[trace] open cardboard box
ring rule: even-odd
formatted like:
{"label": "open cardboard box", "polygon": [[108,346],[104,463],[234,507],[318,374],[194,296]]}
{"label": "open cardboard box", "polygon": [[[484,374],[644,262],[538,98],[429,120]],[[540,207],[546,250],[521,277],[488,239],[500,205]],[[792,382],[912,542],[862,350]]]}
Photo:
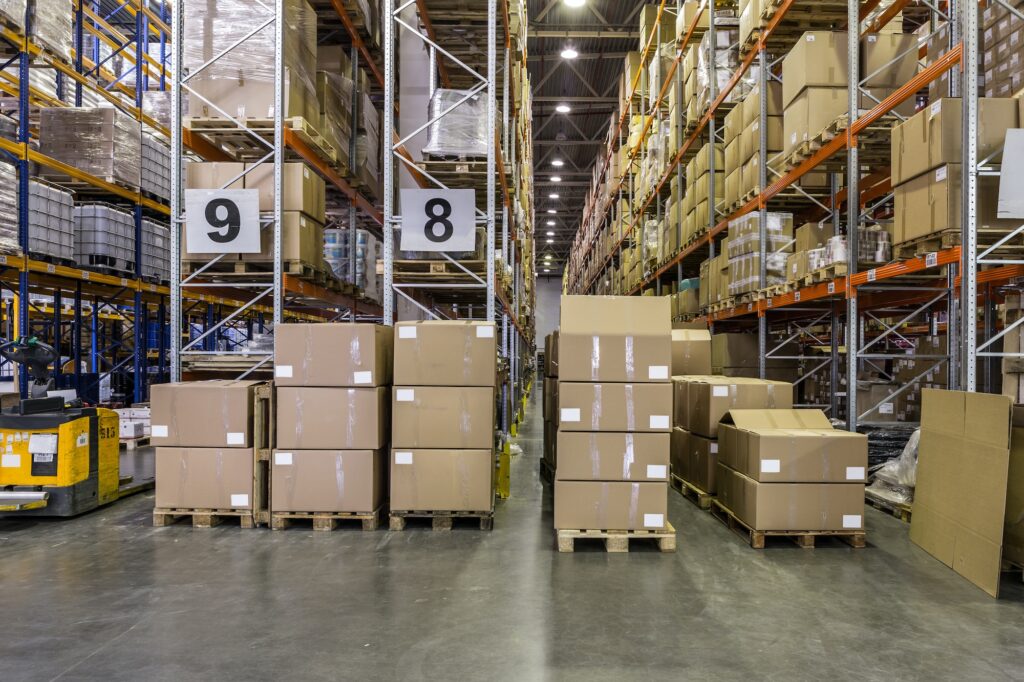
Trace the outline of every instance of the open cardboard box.
{"label": "open cardboard box", "polygon": [[1024,407],[1015,406],[1007,396],[925,389],[922,398],[922,424],[914,505],[910,533],[913,542],[992,596],[997,598],[1003,559],[1024,566]]}

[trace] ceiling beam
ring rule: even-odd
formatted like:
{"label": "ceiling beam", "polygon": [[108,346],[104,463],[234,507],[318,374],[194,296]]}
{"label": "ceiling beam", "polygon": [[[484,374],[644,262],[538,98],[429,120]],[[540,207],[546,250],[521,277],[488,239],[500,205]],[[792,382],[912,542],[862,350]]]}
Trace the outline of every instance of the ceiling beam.
{"label": "ceiling beam", "polygon": [[[615,60],[622,60],[629,54],[625,52],[608,52],[606,53],[592,53],[580,54],[573,61],[583,61],[604,59]],[[527,59],[528,63],[537,63],[555,59],[561,59],[560,54],[560,48],[548,53],[537,54],[535,50]]]}
{"label": "ceiling beam", "polygon": [[533,145],[537,147],[557,146],[568,147],[603,146],[604,144],[603,140],[567,140],[561,141],[544,139],[546,140],[534,140]]}
{"label": "ceiling beam", "polygon": [[567,103],[569,104],[576,103],[613,104],[618,104],[618,97],[598,97],[576,96],[541,96],[532,98],[534,103]]}
{"label": "ceiling beam", "polygon": [[546,38],[557,39],[597,39],[620,40],[638,40],[640,36],[639,31],[622,31],[602,29],[594,30],[566,29],[562,30],[531,27],[528,34],[529,39],[542,39]]}

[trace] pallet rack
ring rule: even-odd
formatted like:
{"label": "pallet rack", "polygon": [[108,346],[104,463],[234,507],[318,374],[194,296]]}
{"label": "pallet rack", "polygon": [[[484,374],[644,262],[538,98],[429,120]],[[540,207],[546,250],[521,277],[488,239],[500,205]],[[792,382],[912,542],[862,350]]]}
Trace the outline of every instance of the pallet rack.
{"label": "pallet rack", "polygon": [[[950,49],[864,113],[858,112],[860,40],[848,40],[848,117],[838,131],[795,167],[780,173],[770,170],[766,152],[766,99],[760,98],[759,192],[731,211],[712,200],[707,231],[646,272],[642,282],[626,293],[661,295],[663,284],[694,276],[703,257],[713,257],[731,219],[757,212],[760,237],[761,293],[745,303],[719,304],[704,317],[715,329],[758,331],[760,376],[765,376],[767,359],[777,358],[817,363],[810,373],[829,367],[832,400],[825,408],[838,418],[845,393],[845,421],[850,430],[869,423],[880,405],[857,405],[856,377],[860,369],[906,355],[907,336],[945,331],[950,339],[947,352],[915,358],[932,364],[909,383],[890,395],[890,399],[909,389],[934,367],[943,366],[950,388],[991,389],[989,367],[979,383],[976,358],[1000,357],[993,344],[1024,319],[995,334],[994,313],[999,287],[1024,275],[1023,261],[993,256],[994,247],[979,249],[976,227],[978,174],[998,174],[998,166],[980,164],[977,154],[978,117],[977,76],[979,32],[977,4],[962,1],[950,4],[949,15],[929,5],[931,14],[950,21]],[[874,210],[893,198],[887,172],[866,172],[858,142],[904,101],[952,69],[951,94],[974,93],[962,98],[964,126],[962,245],[940,246],[933,251],[863,271],[858,270],[857,229],[846,229],[849,258],[844,272],[837,271],[819,281],[784,291],[766,292],[766,212],[773,206],[791,206],[794,190],[806,206],[814,205],[836,225],[861,225],[870,220]],[[711,73],[710,107],[684,137],[680,147],[650,196],[638,197],[624,174],[613,187],[634,205],[632,221],[607,252],[601,252],[599,234],[609,218],[606,211],[585,213],[563,284],[568,293],[590,293],[641,228],[646,215],[663,215],[663,190],[704,142],[721,140],[716,124],[729,107],[727,96],[753,68],[762,93],[773,66],[803,30],[809,30],[807,9],[820,19],[833,4],[803,0],[777,0],[735,72],[718,93]],[[831,10],[845,10],[845,25],[858,27],[858,33],[878,32],[911,4],[905,0],[887,2],[850,0]],[[686,32],[676,41],[673,75],[705,14],[713,35],[722,3],[704,3]],[[832,172],[831,197],[808,198],[796,182],[816,169]],[[786,355],[787,345],[795,341],[825,349],[826,353]],[[661,1],[659,23],[682,8],[672,0]],[[711,154],[708,196],[715,197],[714,158]],[[624,112],[611,139],[621,145],[621,127],[632,110]],[[664,88],[655,105],[645,113],[656,119]],[[985,323],[978,343],[979,307]],[[1024,231],[1024,226],[1003,239],[1008,240]],[[840,389],[845,372],[848,390]],[[1020,18],[1021,12],[1000,2]]]}

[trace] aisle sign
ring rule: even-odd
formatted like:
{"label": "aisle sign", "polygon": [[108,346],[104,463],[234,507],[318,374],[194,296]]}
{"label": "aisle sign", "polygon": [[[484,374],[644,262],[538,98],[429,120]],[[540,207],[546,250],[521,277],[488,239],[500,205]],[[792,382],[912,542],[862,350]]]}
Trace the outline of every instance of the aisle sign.
{"label": "aisle sign", "polygon": [[185,212],[187,253],[224,254],[260,253],[259,189],[242,190],[219,190],[185,189]]}
{"label": "aisle sign", "polygon": [[476,246],[475,229],[475,189],[402,189],[401,194],[401,230],[400,251],[465,252],[474,251]]}

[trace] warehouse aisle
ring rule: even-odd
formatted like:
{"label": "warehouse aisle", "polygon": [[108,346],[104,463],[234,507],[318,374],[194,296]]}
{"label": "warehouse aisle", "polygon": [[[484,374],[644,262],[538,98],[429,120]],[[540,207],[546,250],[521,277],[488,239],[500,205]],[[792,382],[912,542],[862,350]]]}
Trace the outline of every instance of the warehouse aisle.
{"label": "warehouse aisle", "polygon": [[377,532],[245,531],[225,526],[202,532],[182,525],[158,529],[150,526],[151,495],[137,497],[72,522],[0,522],[0,590],[7,628],[0,645],[3,680],[153,680],[495,680],[756,679],[772,673],[785,678],[884,679],[915,678],[1019,679],[1023,657],[1024,589],[1007,581],[1002,601],[995,602],[908,543],[905,524],[869,509],[869,550],[853,551],[840,544],[810,551],[783,544],[764,552],[753,551],[716,521],[671,491],[670,516],[679,533],[680,551],[672,556],[647,551],[615,556],[598,551],[561,555],[554,551],[550,492],[537,478],[541,439],[539,399],[533,400],[520,442],[525,452],[513,462],[513,499],[499,503],[495,531],[459,530],[447,535],[425,531]]}

